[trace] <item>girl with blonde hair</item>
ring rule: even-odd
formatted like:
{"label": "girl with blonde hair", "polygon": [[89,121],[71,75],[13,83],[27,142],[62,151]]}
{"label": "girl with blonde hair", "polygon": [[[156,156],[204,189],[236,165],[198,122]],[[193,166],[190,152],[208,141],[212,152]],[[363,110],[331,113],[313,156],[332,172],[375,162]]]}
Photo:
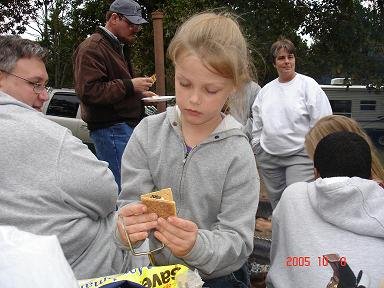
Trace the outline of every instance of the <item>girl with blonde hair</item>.
{"label": "girl with blonde hair", "polygon": [[377,154],[376,150],[369,137],[364,131],[358,123],[354,120],[345,116],[339,115],[329,115],[331,116],[326,116],[318,120],[314,127],[308,132],[305,138],[305,146],[309,156],[313,159],[314,152],[319,141],[323,138],[329,134],[336,132],[343,131],[353,132],[359,135],[365,139],[369,145],[371,150],[372,162],[372,178],[382,183],[384,179],[384,170],[381,164]]}
{"label": "girl with blonde hair", "polygon": [[[233,97],[239,97],[238,93],[250,79],[250,69],[247,43],[236,20],[230,14],[216,13],[203,13],[191,17],[179,28],[168,49],[168,54],[175,67],[175,84],[176,106],[168,108],[166,112],[147,117],[136,127],[124,153],[122,164],[122,190],[119,201],[120,215],[124,220],[124,225],[118,229],[125,229],[132,244],[137,244],[148,238],[150,247],[159,247],[158,241],[163,242],[166,247],[154,255],[156,265],[166,265],[180,263],[198,270],[207,287],[250,287],[250,282],[246,262],[253,249],[255,218],[259,197],[259,180],[254,157],[247,138],[241,130],[242,125],[231,116],[220,112],[225,104]],[[167,187],[172,189],[178,215],[163,219],[152,213],[146,213],[147,209],[145,205],[137,203],[141,194]],[[155,230],[154,237],[148,235],[151,228]]]}

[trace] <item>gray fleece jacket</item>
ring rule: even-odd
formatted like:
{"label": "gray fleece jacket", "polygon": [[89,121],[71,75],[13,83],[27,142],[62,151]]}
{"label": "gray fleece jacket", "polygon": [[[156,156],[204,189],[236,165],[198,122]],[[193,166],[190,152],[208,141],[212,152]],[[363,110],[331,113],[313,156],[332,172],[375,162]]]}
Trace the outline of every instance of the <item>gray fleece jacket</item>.
{"label": "gray fleece jacket", "polygon": [[[293,184],[286,188],[279,203],[273,213],[273,225],[271,255],[271,267],[267,278],[268,282],[267,287],[297,287],[320,288],[325,287],[333,274],[332,268],[328,265],[324,265],[322,260],[319,262],[323,255],[335,253],[344,258],[356,276],[361,269],[366,283],[370,280],[370,285],[365,287],[378,288],[380,280],[384,280],[384,189],[374,181],[359,178],[335,177],[324,179],[320,178],[311,183],[302,182]],[[306,257],[307,261],[302,257]]]}
{"label": "gray fleece jacket", "polygon": [[[156,255],[156,264],[163,265],[181,263],[198,269],[203,279],[210,279],[229,274],[238,269],[245,263],[253,248],[253,242],[255,219],[259,196],[259,178],[253,153],[246,137],[241,131],[241,125],[231,116],[227,115],[213,133],[202,143],[195,147],[188,153],[183,138],[178,119],[178,112],[176,107],[169,107],[166,112],[145,118],[135,129],[125,150],[122,161],[122,191],[118,202],[120,206],[127,203],[137,202],[141,194],[171,186],[176,204],[177,216],[195,222],[199,228],[196,242],[190,253],[181,259],[177,258],[166,248]],[[158,247],[159,243],[152,239],[149,245]]]}
{"label": "gray fleece jacket", "polygon": [[71,135],[69,130],[45,118],[43,114],[23,103],[0,91],[0,225],[12,225],[22,230],[41,235],[57,235],[65,255],[74,272],[77,279],[91,278],[120,272],[123,261],[123,252],[117,249],[112,238],[114,226],[114,214],[117,196],[117,187],[112,174],[108,168],[107,164],[98,160],[80,140]]}

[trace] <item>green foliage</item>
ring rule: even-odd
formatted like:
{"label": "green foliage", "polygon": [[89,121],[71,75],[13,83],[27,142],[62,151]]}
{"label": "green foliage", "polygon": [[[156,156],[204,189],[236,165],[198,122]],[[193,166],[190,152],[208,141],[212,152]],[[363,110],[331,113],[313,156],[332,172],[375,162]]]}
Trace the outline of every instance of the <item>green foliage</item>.
{"label": "green foliage", "polygon": [[27,0],[13,1],[9,0],[5,0],[0,2],[0,33],[21,34],[25,32],[29,21],[33,19],[33,16],[36,11],[40,1],[33,1],[33,3]]}
{"label": "green foliage", "polygon": [[302,46],[303,40],[296,34],[304,18],[303,10],[294,5],[293,1],[269,0],[264,1],[253,1],[237,3],[234,10],[243,19],[240,22],[244,29],[251,47],[251,51],[257,72],[258,80],[262,85],[276,77],[276,72],[269,56],[270,45],[277,40],[281,35],[291,39],[298,47],[299,53]]}
{"label": "green foliage", "polygon": [[324,0],[322,1],[314,1],[304,23],[304,31],[312,36],[314,43],[308,53],[307,69],[309,73],[322,82],[327,81],[334,77],[351,77],[353,83],[357,83],[368,84],[379,72],[383,78],[383,69],[380,73],[380,69],[384,63],[383,53],[379,53],[378,49],[384,41],[382,33],[377,33],[381,24],[378,10],[373,7],[363,7],[362,1],[352,0],[343,1],[333,0]]}
{"label": "green foliage", "polygon": [[[183,21],[192,15],[209,9],[234,12],[236,14],[250,45],[250,51],[257,74],[258,81],[262,85],[276,77],[276,72],[269,58],[269,50],[271,45],[279,36],[283,35],[291,39],[297,47],[297,71],[314,77],[321,83],[329,82],[330,78],[350,76],[355,83],[383,82],[384,76],[384,1],[346,0],[261,0],[257,1],[231,0],[224,1],[210,0],[137,0],[142,6],[145,17],[150,23],[144,27],[136,42],[126,49],[133,60],[136,75],[151,75],[154,71],[154,39],[151,15],[156,9],[164,12],[163,26],[164,30],[164,51],[165,51],[177,28]],[[72,87],[72,54],[78,44],[94,31],[98,25],[104,25],[106,11],[113,0],[57,0],[9,1],[5,0],[0,3],[0,33],[22,34],[29,23],[34,22],[33,28],[39,33],[38,41],[50,50],[51,54],[47,66],[50,77],[50,85],[57,87]],[[167,94],[173,94],[173,66],[165,57],[166,81]],[[302,35],[310,36],[312,45],[308,46]]]}

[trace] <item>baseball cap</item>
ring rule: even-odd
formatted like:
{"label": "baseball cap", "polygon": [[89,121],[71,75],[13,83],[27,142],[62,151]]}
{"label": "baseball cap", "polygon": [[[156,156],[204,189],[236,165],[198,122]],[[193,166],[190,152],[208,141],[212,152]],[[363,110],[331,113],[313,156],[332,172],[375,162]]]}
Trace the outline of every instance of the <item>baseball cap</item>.
{"label": "baseball cap", "polygon": [[140,5],[136,2],[132,0],[115,0],[110,6],[109,12],[110,11],[115,12],[121,14],[132,23],[138,25],[148,23],[143,17],[142,19],[142,14]]}

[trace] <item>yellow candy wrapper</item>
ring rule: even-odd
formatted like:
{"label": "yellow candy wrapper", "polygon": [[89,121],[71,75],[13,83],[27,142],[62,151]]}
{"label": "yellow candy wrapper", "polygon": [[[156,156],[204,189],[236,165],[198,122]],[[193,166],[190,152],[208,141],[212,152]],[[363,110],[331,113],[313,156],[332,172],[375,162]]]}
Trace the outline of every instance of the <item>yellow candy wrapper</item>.
{"label": "yellow candy wrapper", "polygon": [[93,288],[95,287],[100,288],[105,285],[119,281],[126,280],[140,284],[145,287],[150,288],[154,287],[159,288],[177,288],[176,277],[177,274],[186,273],[189,269],[183,265],[177,264],[177,265],[146,267],[136,268],[126,273],[113,275],[90,279],[83,280],[79,280],[78,283],[80,288]]}

